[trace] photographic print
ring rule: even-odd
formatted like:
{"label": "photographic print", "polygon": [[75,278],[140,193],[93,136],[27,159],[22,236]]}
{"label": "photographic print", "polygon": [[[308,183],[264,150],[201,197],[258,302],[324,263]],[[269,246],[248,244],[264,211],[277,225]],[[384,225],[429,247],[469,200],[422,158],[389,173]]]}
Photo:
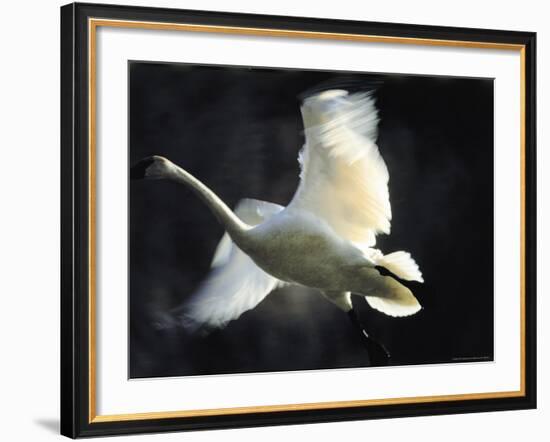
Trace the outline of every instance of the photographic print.
{"label": "photographic print", "polygon": [[129,61],[129,176],[129,377],[136,378],[473,362],[493,361],[493,79],[428,76]]}
{"label": "photographic print", "polygon": [[527,32],[104,5],[72,4],[61,7],[61,434],[74,437],[372,419],[536,408],[536,33]]}

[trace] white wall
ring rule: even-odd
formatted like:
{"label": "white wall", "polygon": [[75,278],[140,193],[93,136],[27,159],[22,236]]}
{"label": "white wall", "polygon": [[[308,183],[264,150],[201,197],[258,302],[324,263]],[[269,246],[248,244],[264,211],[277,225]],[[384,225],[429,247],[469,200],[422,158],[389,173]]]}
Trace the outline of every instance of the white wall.
{"label": "white wall", "polygon": [[[0,436],[2,440],[26,440],[39,441],[58,438],[59,302],[59,196],[59,6],[63,3],[57,0],[27,1],[3,3],[1,33],[0,105],[1,109],[0,154],[0,298],[3,302],[0,311],[1,360],[0,365]],[[466,0],[451,3],[426,0],[382,2],[343,0],[328,2],[273,1],[268,3],[248,0],[124,1],[128,4],[303,16],[538,31],[538,81],[539,260],[539,410],[415,418],[224,431],[130,437],[124,440],[168,440],[213,441],[223,437],[225,441],[280,440],[328,440],[345,437],[355,440],[399,440],[446,441],[478,440],[485,437],[500,441],[528,439],[541,441],[550,431],[550,398],[547,381],[549,322],[541,320],[550,305],[545,296],[544,264],[548,249],[544,253],[541,246],[549,241],[543,225],[548,218],[548,201],[544,201],[544,190],[550,180],[542,174],[548,155],[547,143],[549,134],[542,122],[548,121],[547,106],[550,102],[547,84],[549,73],[548,50],[550,43],[550,17],[544,6],[545,2],[529,1],[518,2]]]}

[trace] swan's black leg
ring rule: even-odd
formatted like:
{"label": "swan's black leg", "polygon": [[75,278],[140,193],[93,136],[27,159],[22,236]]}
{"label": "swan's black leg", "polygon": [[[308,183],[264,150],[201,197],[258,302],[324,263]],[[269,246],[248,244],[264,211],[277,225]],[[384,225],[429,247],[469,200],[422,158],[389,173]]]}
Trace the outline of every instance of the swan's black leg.
{"label": "swan's black leg", "polygon": [[373,366],[389,365],[390,354],[384,346],[369,335],[364,326],[359,319],[354,307],[348,313],[348,315],[355,328],[359,331],[363,343],[367,350],[369,358],[369,364]]}

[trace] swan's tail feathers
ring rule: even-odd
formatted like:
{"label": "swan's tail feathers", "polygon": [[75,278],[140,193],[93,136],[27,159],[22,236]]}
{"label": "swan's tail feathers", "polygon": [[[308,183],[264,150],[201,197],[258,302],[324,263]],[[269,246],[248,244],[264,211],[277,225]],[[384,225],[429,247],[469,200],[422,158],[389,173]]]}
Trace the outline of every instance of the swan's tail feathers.
{"label": "swan's tail feathers", "polygon": [[417,281],[423,283],[424,281],[418,265],[408,252],[398,251],[383,256],[376,261],[376,264],[385,268],[395,275],[399,278],[408,281]]}
{"label": "swan's tail feathers", "polygon": [[376,269],[364,269],[369,273],[371,287],[370,291],[363,293],[368,303],[372,308],[390,316],[397,317],[409,316],[415,314],[422,308],[419,302],[413,294],[410,289],[391,276],[382,276]]}
{"label": "swan's tail feathers", "polygon": [[365,297],[370,307],[392,317],[404,317],[413,315],[423,308],[414,296],[411,293],[409,299],[392,299],[373,296],[367,296]]}

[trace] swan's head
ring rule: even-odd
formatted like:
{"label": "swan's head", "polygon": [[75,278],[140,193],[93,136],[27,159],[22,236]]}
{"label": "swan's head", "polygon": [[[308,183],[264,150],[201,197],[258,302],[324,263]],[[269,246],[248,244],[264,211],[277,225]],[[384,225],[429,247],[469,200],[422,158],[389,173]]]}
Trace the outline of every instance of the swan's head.
{"label": "swan's head", "polygon": [[301,107],[301,111],[305,127],[310,127],[326,123],[333,118],[335,110],[340,107],[345,98],[348,94],[348,91],[340,89],[333,89],[324,91],[308,97],[303,100]]}
{"label": "swan's head", "polygon": [[153,156],[147,157],[141,160],[132,167],[130,171],[130,179],[163,179],[172,175],[175,171],[175,165],[163,156]]}

